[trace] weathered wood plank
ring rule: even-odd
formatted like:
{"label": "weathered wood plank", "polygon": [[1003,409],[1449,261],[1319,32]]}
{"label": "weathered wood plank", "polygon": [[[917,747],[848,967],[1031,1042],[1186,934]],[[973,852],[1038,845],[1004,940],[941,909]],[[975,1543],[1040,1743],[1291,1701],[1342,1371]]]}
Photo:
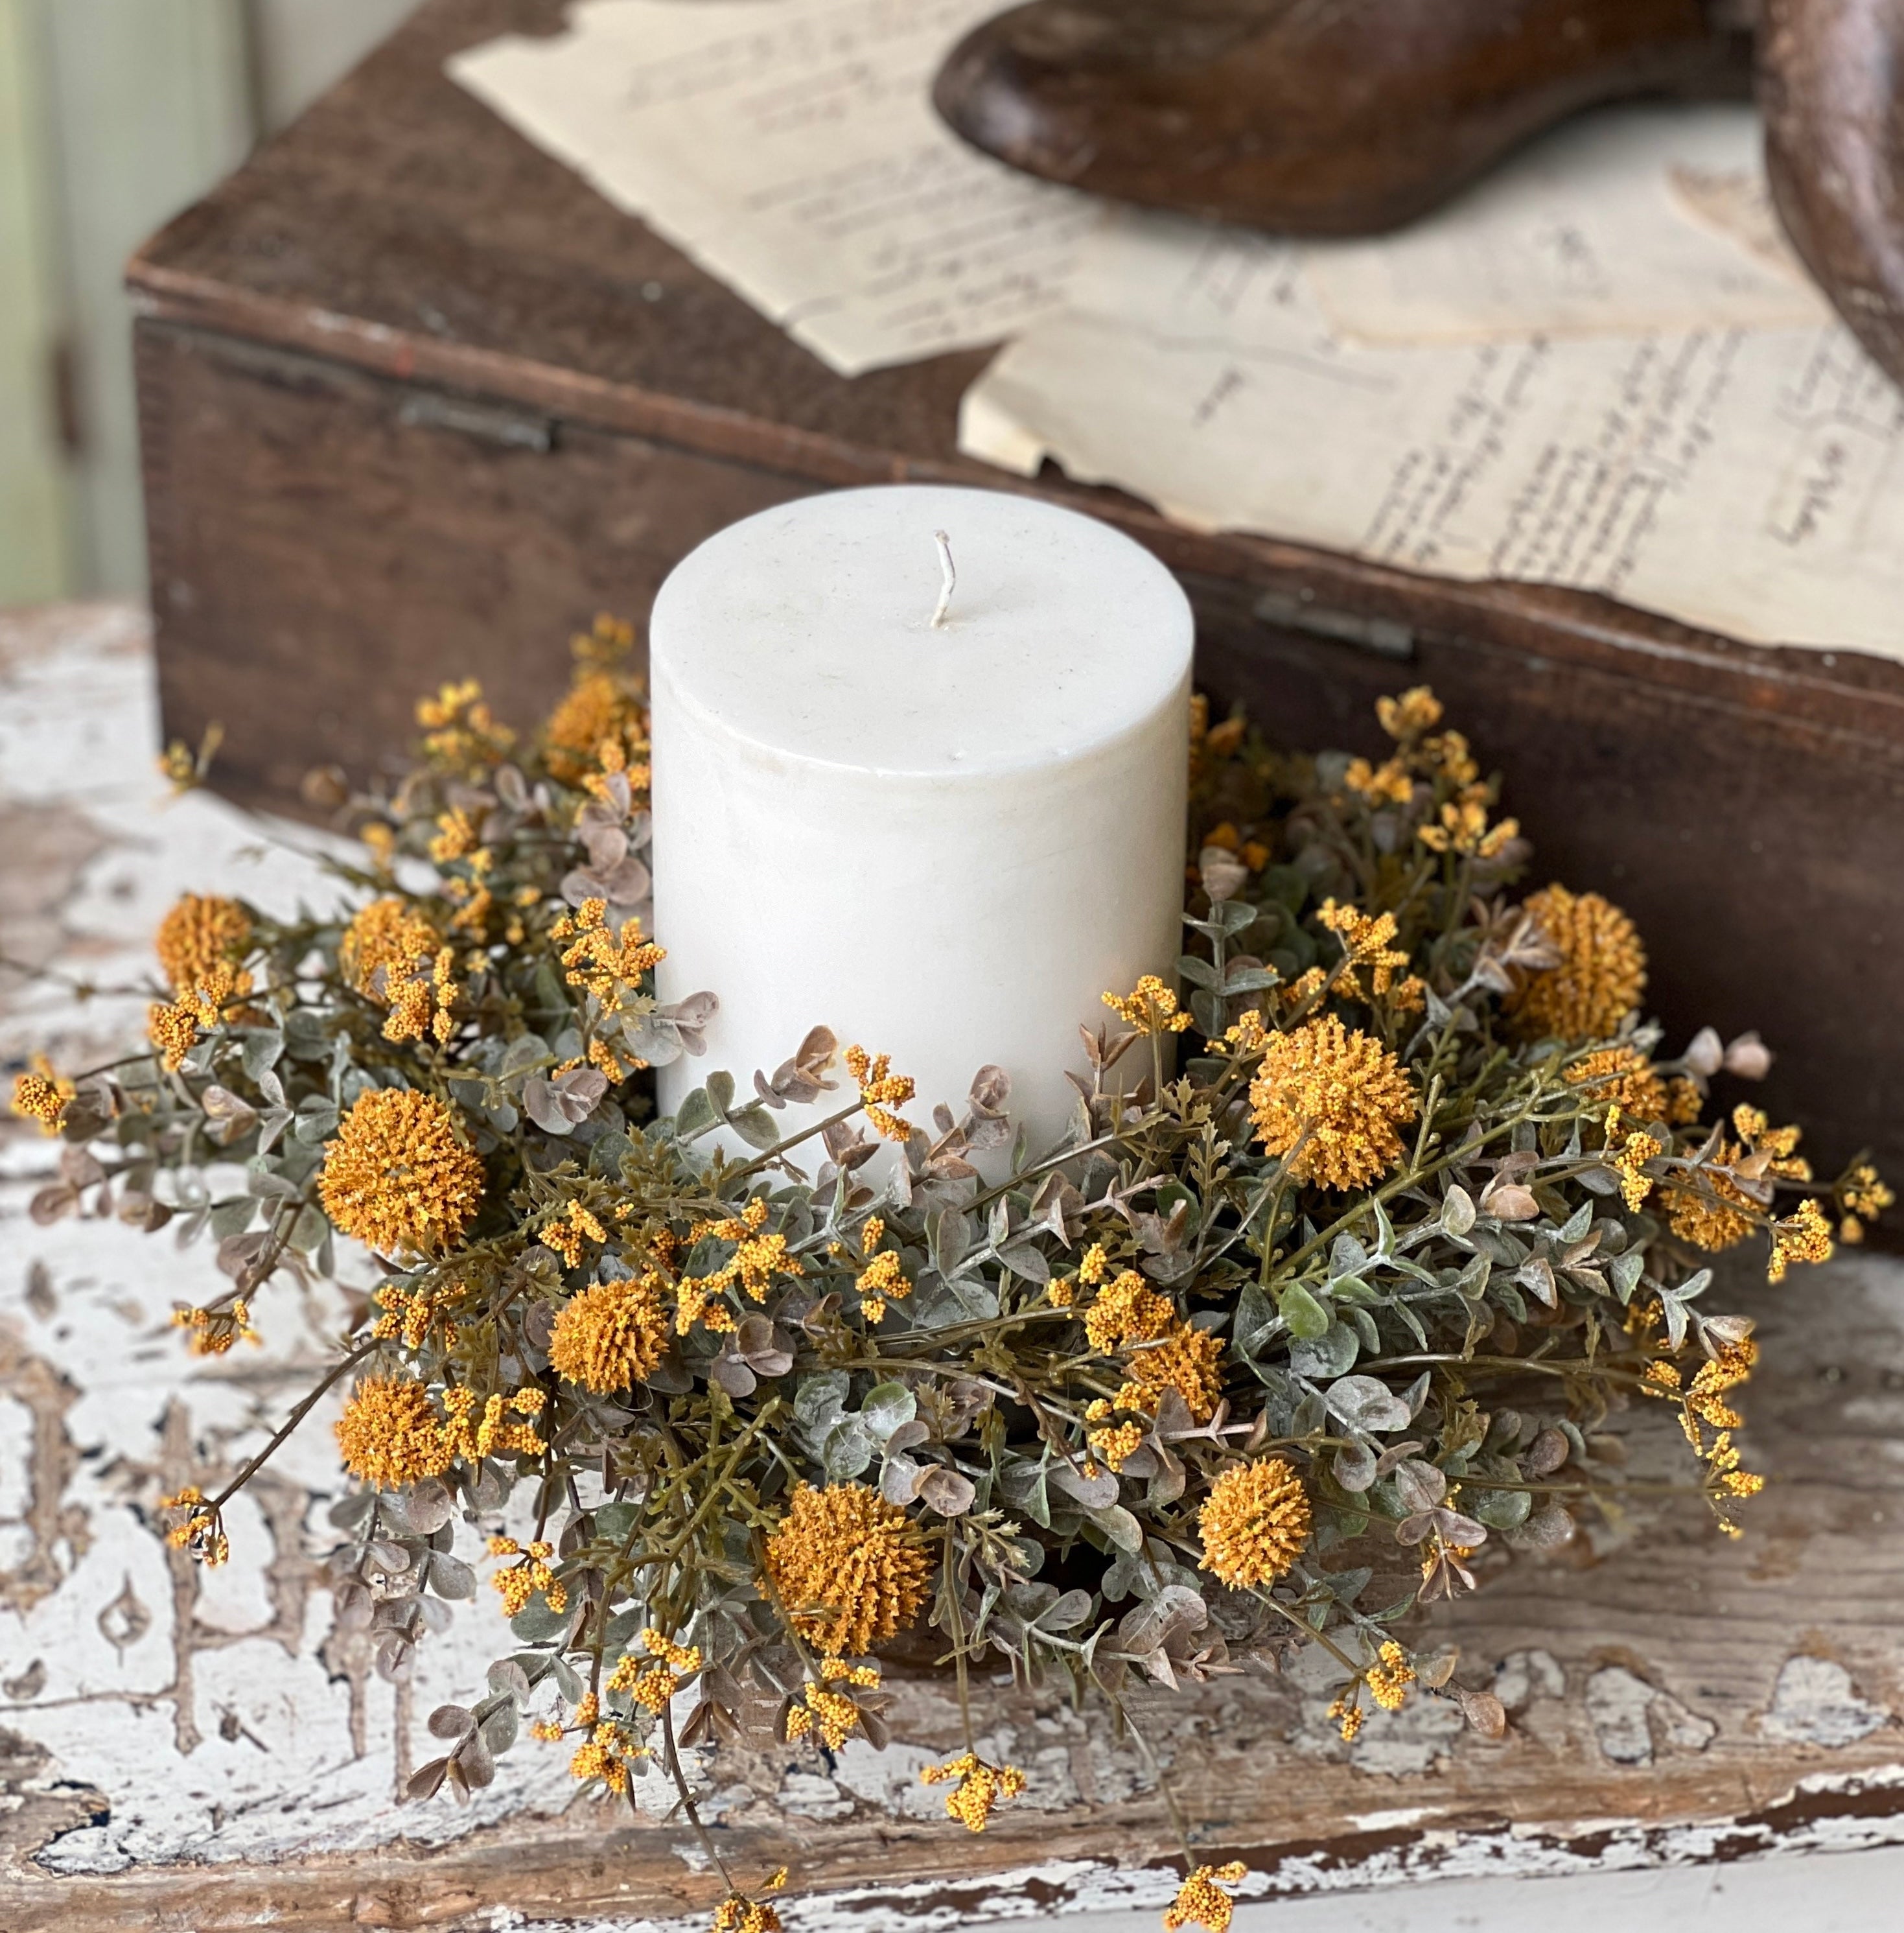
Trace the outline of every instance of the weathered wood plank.
{"label": "weathered wood plank", "polygon": [[[98,1221],[33,1226],[25,1204],[50,1177],[49,1144],[15,1123],[0,1138],[0,1920],[7,1933],[161,1927],[490,1926],[495,1907],[536,1919],[704,1910],[716,1889],[686,1835],[668,1823],[573,1799],[557,1748],[519,1746],[475,1808],[396,1805],[395,1784],[424,1745],[419,1715],[473,1685],[504,1634],[487,1601],[465,1608],[407,1691],[379,1682],[334,1626],[319,1573],[324,1499],[340,1487],[325,1431],[314,1423],[234,1522],[234,1563],[207,1575],[167,1553],[151,1526],[157,1495],[234,1464],[315,1358],[330,1307],[278,1292],[263,1312],[263,1351],[194,1363],[164,1322],[170,1302],[197,1294],[208,1258]],[[1434,1628],[1461,1647],[1464,1681],[1494,1685],[1514,1715],[1499,1745],[1462,1731],[1446,1706],[1419,1700],[1343,1746],[1325,1720],[1326,1684],[1308,1665],[1141,1699],[1139,1718],[1215,1857],[1247,1857],[1257,1892],[1298,1892],[1443,1874],[1549,1872],[1904,1841],[1904,1267],[1856,1255],[1777,1289],[1747,1285],[1737,1300],[1760,1319],[1767,1363],[1745,1396],[1754,1459],[1774,1480],[1731,1544],[1688,1501],[1651,1506],[1645,1524],[1599,1527],[1555,1561],[1501,1560]],[[1004,1907],[1156,1901],[1168,1892],[1171,1838],[1140,1755],[1054,1695],[984,1688],[983,1726],[1033,1777],[1032,1793],[978,1840],[946,1823],[915,1772],[958,1732],[945,1686],[917,1664],[895,1673],[894,1745],[851,1745],[834,1760],[774,1746],[725,1752],[712,1769],[720,1832],[743,1874],[791,1859],[800,1885],[832,1890],[828,1925],[878,1926]],[[153,720],[143,624],[126,611],[100,609],[0,621],[0,950],[113,979],[137,972],[152,921],[177,889],[210,885],[248,863],[245,891],[282,904],[317,886],[308,862],[258,850],[260,824],[203,795],[165,807],[149,765]],[[62,1059],[125,1036],[137,1004],[107,1000],[83,1016],[10,979],[0,983],[0,1045],[10,1058],[56,1039]]]}

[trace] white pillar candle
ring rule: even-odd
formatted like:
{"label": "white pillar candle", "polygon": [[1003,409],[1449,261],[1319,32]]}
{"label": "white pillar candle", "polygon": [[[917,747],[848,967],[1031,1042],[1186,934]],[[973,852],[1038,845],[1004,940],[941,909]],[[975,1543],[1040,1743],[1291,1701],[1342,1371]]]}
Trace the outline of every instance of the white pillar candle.
{"label": "white pillar candle", "polygon": [[[973,1074],[993,1062],[1012,1078],[1011,1111],[1039,1149],[1056,1140],[1077,1103],[1065,1069],[1084,1066],[1077,1028],[1104,1020],[1103,992],[1128,992],[1142,973],[1170,974],[1179,944],[1193,617],[1182,588],[1147,551],[1100,522],[1019,495],[900,486],[811,497],[756,515],[706,541],[674,571],[658,595],[650,625],[655,934],[668,953],[658,976],[665,1001],[708,989],[719,997],[705,1057],[661,1070],[664,1112],[716,1067],[730,1070],[744,1096],[756,1068],[770,1074],[815,1024],[891,1059],[919,1087],[911,1117],[929,1129],[935,1102],[960,1115]],[[935,533],[944,532],[957,570],[957,588],[935,629],[944,580]]]}

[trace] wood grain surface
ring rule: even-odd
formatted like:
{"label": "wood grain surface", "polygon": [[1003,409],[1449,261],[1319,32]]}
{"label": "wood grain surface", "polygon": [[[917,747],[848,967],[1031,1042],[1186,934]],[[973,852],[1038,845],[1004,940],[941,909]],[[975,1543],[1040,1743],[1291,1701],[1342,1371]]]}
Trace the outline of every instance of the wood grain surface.
{"label": "wood grain surface", "polygon": [[[234,1466],[297,1390],[335,1305],[275,1291],[260,1315],[267,1346],[232,1359],[191,1359],[165,1321],[170,1300],[197,1298],[209,1258],[97,1219],[36,1225],[26,1204],[53,1179],[53,1145],[17,1122],[0,1131],[0,1922],[6,1933],[351,1926],[475,1928],[703,1913],[717,1889],[678,1825],[572,1797],[559,1749],[524,1743],[472,1811],[395,1802],[400,1778],[428,1750],[420,1715],[470,1690],[506,1635],[486,1592],[422,1658],[415,1686],[382,1683],[335,1625],[320,1568],[339,1474],[320,1422],[302,1432],[254,1508],[233,1511],[234,1562],[206,1574],[164,1549],[153,1526],[157,1495]],[[1465,1733],[1448,1704],[1419,1698],[1343,1746],[1325,1716],[1329,1681],[1309,1662],[1140,1698],[1137,1721],[1176,1783],[1210,1859],[1247,1858],[1253,1895],[1398,1882],[1439,1874],[1545,1873],[1904,1841],[1904,1266],[1852,1255],[1776,1289],[1742,1279],[1725,1292],[1761,1320],[1765,1366],[1745,1394],[1752,1459],[1772,1477],[1739,1542],[1722,1540],[1692,1499],[1657,1499],[1548,1560],[1491,1559],[1480,1590],[1411,1634],[1459,1646],[1462,1682],[1497,1690],[1513,1720],[1498,1745]],[[1031,1792],[977,1840],[947,1822],[916,1771],[958,1736],[947,1688],[918,1659],[895,1670],[894,1744],[825,1756],[758,1742],[708,1766],[722,1844],[745,1876],[790,1859],[810,1898],[787,1908],[794,1928],[877,1928],[1094,1904],[1157,1904],[1173,1889],[1172,1841],[1152,1778],[1131,1742],[1055,1694],[981,1687],[981,1728],[1031,1775]],[[224,887],[280,906],[323,890],[303,830],[256,820],[204,794],[167,806],[148,761],[153,723],[149,646],[138,613],[95,606],[0,621],[0,952],[117,985],[151,968],[146,935],[177,891]],[[68,1066],[137,1033],[136,996],[92,1003],[0,976],[0,1055],[14,1065],[43,1045]],[[1629,1417],[1641,1463],[1659,1451],[1661,1415]]]}
{"label": "wood grain surface", "polygon": [[[770,323],[444,79],[445,56],[502,31],[554,31],[559,0],[431,0],[386,46],[134,262],[141,405],[165,727],[191,742],[215,719],[227,733],[217,783],[240,801],[295,812],[304,772],[333,762],[364,777],[401,757],[413,694],[446,678],[477,675],[518,720],[540,714],[563,674],[567,635],[604,607],[639,621],[665,571],[699,539],[750,511],[817,488],[899,479],[1002,482],[955,449],[957,403],[981,357],[957,356],[847,380],[830,374]],[[1183,573],[1198,609],[1204,679],[1287,743],[1368,744],[1374,693],[1428,677],[1511,786],[1548,873],[1624,898],[1651,940],[1656,1008],[1676,1033],[1758,1027],[1781,1054],[1767,1102],[1808,1118],[1819,1164],[1832,1168],[1863,1147],[1904,1168],[1903,1054],[1890,963],[1904,955],[1904,664],[1844,652],[1752,648],[1579,593],[1431,579],[1294,545],[1183,531],[1117,492],[1077,489],[1053,472],[1032,487],[1115,521]]]}

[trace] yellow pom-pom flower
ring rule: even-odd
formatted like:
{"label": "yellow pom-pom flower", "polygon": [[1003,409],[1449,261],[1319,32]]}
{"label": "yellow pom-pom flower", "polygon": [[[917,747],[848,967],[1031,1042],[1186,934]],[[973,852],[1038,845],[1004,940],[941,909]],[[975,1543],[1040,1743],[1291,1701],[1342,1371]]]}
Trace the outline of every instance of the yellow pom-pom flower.
{"label": "yellow pom-pom flower", "polygon": [[557,1315],[550,1339],[551,1363],[559,1375],[599,1394],[620,1390],[647,1380],[661,1362],[668,1348],[671,1318],[664,1299],[665,1279],[654,1271],[641,1276],[597,1283],[572,1297]]}
{"label": "yellow pom-pom flower", "polygon": [[1288,1156],[1290,1171],[1297,1178],[1338,1189],[1361,1187],[1392,1169],[1404,1153],[1398,1128],[1415,1120],[1419,1105],[1413,1079],[1387,1048],[1371,1036],[1347,1028],[1335,1015],[1323,1015],[1289,1033],[1270,1036],[1249,1096],[1257,1130],[1268,1153]]}
{"label": "yellow pom-pom flower", "polygon": [[1648,979],[1644,948],[1635,924],[1624,912],[1595,892],[1577,895],[1556,884],[1529,897],[1524,907],[1561,957],[1555,966],[1530,973],[1506,1003],[1518,1031],[1524,1038],[1595,1039],[1612,1035],[1638,1001]]}
{"label": "yellow pom-pom flower", "polygon": [[449,1468],[452,1457],[440,1417],[424,1384],[401,1375],[368,1378],[358,1384],[334,1428],[345,1466],[354,1477],[379,1489],[398,1489],[441,1474]]}
{"label": "yellow pom-pom flower", "polygon": [[1275,1457],[1232,1467],[1218,1477],[1200,1511],[1199,1527],[1205,1551],[1200,1566],[1235,1589],[1269,1585],[1287,1573],[1299,1558],[1311,1536],[1313,1520],[1311,1503],[1299,1476],[1288,1460]]}
{"label": "yellow pom-pom flower", "polygon": [[803,1637],[831,1656],[861,1656],[910,1624],[924,1602],[930,1563],[919,1528],[901,1509],[864,1484],[843,1482],[820,1489],[802,1484],[792,1493],[785,1517],[767,1541],[765,1568],[779,1602]]}
{"label": "yellow pom-pom flower", "polygon": [[338,1229],[383,1252],[440,1253],[461,1236],[481,1206],[485,1176],[481,1161],[461,1137],[455,1114],[440,1101],[410,1090],[369,1090],[358,1099],[329,1146],[319,1182],[323,1210]]}
{"label": "yellow pom-pom flower", "polygon": [[[239,903],[225,896],[189,894],[183,895],[165,915],[155,935],[155,945],[161,965],[176,996],[189,994],[221,965],[238,969],[251,948],[254,931],[250,915]],[[250,976],[239,973],[233,991],[242,994],[251,991]]]}

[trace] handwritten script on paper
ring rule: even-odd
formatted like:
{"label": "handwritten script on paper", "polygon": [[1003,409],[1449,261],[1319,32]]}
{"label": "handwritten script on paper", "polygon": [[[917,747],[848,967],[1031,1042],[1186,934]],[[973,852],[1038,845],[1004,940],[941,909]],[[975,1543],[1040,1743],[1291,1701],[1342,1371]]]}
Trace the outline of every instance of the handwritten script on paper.
{"label": "handwritten script on paper", "polygon": [[1715,327],[1804,327],[1829,323],[1830,309],[1776,229],[1764,191],[1758,119],[1745,106],[1672,104],[1608,108],[1563,125],[1428,218],[1378,239],[1308,245],[1302,251],[1307,278],[1321,308],[1338,332],[1360,340],[1388,342]]}
{"label": "handwritten script on paper", "polygon": [[1843,329],[1716,329],[1377,347],[1342,340],[1308,288],[1297,251],[1267,242],[1158,225],[1114,241],[1081,278],[1084,307],[1031,331],[999,356],[966,398],[960,442],[966,451],[1029,475],[1047,455],[1080,480],[1119,485],[1197,527],[1263,531],[1445,576],[1517,579],[1596,591],[1752,642],[1847,647],[1904,657],[1904,404]]}
{"label": "handwritten script on paper", "polygon": [[455,57],[449,70],[459,83],[740,293],[843,375],[1008,338],[1062,308],[1079,247],[1098,210],[1087,198],[1020,175],[963,146],[937,120],[929,98],[932,74],[959,37],[996,9],[997,0],[593,0],[571,11],[569,32],[551,41],[509,36]]}

